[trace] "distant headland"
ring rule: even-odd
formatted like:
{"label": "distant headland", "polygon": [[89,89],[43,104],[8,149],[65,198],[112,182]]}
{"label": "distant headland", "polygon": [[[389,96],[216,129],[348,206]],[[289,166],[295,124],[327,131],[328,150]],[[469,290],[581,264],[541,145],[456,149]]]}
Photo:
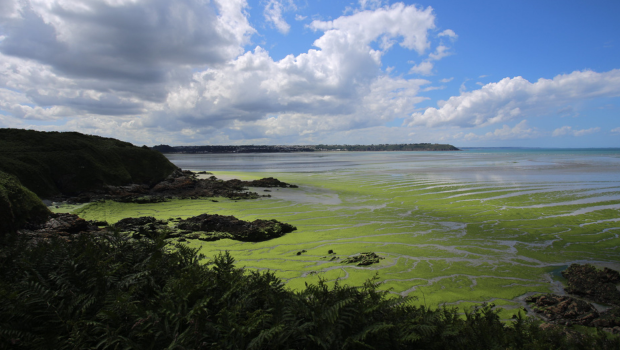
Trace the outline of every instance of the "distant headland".
{"label": "distant headland", "polygon": [[353,151],[357,152],[364,151],[459,151],[460,149],[448,144],[415,143],[413,144],[389,144],[355,145],[326,145],[322,144],[316,145],[216,145],[194,146],[180,146],[158,145],[151,148],[162,153],[176,153],[193,154],[216,153],[280,153],[303,152],[336,151]]}

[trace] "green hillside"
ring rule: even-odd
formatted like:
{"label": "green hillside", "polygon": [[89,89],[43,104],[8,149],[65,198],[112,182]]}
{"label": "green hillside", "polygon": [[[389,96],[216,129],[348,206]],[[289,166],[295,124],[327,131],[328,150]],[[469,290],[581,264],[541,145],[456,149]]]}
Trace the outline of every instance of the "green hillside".
{"label": "green hillside", "polygon": [[98,189],[105,185],[123,185],[133,183],[154,184],[164,179],[177,168],[161,154],[146,147],[138,147],[129,143],[110,138],[82,134],[75,132],[45,132],[17,129],[0,129],[0,170],[16,176],[22,184],[42,198],[63,194],[72,195],[85,191]]}
{"label": "green hillside", "polygon": [[13,232],[23,227],[27,222],[34,223],[38,223],[44,221],[50,213],[47,208],[35,194],[21,185],[19,181],[14,177],[0,171],[0,236],[8,232]]}

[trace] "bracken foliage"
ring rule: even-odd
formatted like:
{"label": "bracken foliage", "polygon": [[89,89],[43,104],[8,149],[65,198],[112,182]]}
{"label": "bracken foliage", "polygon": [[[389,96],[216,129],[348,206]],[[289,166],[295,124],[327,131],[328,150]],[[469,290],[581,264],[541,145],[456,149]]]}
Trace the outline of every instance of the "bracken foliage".
{"label": "bracken foliage", "polygon": [[6,238],[0,254],[0,348],[13,349],[604,349],[617,349],[620,343],[602,333],[585,335],[557,327],[542,330],[536,321],[522,317],[507,323],[502,323],[492,305],[484,305],[461,314],[454,308],[433,309],[414,305],[412,299],[391,297],[387,292],[379,290],[376,280],[367,281],[363,286],[351,287],[337,283],[331,287],[324,281],[309,286],[301,292],[292,292],[271,272],[246,271],[236,267],[230,254],[224,253],[205,263],[204,258],[195,250],[183,245],[169,246],[163,236],[135,240],[119,234],[95,237],[84,235],[73,241],[54,240],[34,246],[14,236]]}

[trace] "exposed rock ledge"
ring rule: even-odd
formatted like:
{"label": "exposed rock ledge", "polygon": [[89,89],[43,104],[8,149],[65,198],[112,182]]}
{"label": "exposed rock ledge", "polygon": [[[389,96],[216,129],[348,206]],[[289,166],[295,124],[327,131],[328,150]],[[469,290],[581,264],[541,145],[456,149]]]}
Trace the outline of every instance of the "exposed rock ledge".
{"label": "exposed rock ledge", "polygon": [[82,234],[92,234],[97,235],[108,234],[115,230],[128,234],[133,238],[151,237],[164,232],[168,238],[178,238],[180,242],[190,239],[196,239],[206,241],[212,241],[226,238],[240,241],[253,242],[263,241],[282,236],[287,233],[294,231],[297,227],[274,220],[264,220],[258,219],[251,222],[240,220],[233,216],[226,216],[215,214],[204,214],[186,219],[158,220],[153,217],[127,218],[121,220],[113,226],[100,227],[108,224],[105,222],[87,221],[73,214],[52,214],[51,218],[46,222],[40,225],[31,225],[27,228],[19,231],[19,233],[28,237],[35,242],[55,237],[60,237],[70,241]]}
{"label": "exposed rock ledge", "polygon": [[[259,187],[297,188],[297,186],[286,183],[272,177],[249,181],[243,181],[236,179],[224,181],[212,176],[206,179],[200,179],[191,171],[178,169],[164,180],[152,186],[141,184],[135,184],[124,186],[107,186],[100,190],[81,193],[77,196],[67,198],[59,197],[51,199],[56,202],[65,201],[69,203],[85,203],[97,200],[112,200],[121,202],[150,203],[162,202],[173,198],[188,199],[194,199],[208,197],[224,197],[232,199],[254,199],[262,196],[256,193],[248,191],[246,186]],[[270,195],[263,195],[263,197],[270,197]]]}
{"label": "exposed rock ledge", "polygon": [[[584,326],[597,327],[616,334],[620,334],[620,293],[616,286],[620,279],[620,275],[617,271],[607,268],[600,270],[589,264],[582,265],[572,264],[569,268],[562,272],[563,276],[568,280],[566,292],[573,296],[559,296],[554,294],[538,295],[527,298],[526,302],[535,303],[534,310],[553,324],[568,325],[576,324]],[[604,311],[600,312],[586,300],[605,304],[609,307]],[[574,296],[578,296],[588,300],[578,299]]]}

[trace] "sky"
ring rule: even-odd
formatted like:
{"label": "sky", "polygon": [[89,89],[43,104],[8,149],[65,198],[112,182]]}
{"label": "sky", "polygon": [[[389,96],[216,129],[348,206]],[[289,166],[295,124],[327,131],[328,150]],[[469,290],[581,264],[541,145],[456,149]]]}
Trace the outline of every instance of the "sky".
{"label": "sky", "polygon": [[375,0],[344,1],[332,0],[151,0],[0,0],[0,127],[58,131],[73,131],[121,139],[138,145],[327,144],[446,143],[462,147],[620,147],[620,1],[447,1],[403,2]]}

